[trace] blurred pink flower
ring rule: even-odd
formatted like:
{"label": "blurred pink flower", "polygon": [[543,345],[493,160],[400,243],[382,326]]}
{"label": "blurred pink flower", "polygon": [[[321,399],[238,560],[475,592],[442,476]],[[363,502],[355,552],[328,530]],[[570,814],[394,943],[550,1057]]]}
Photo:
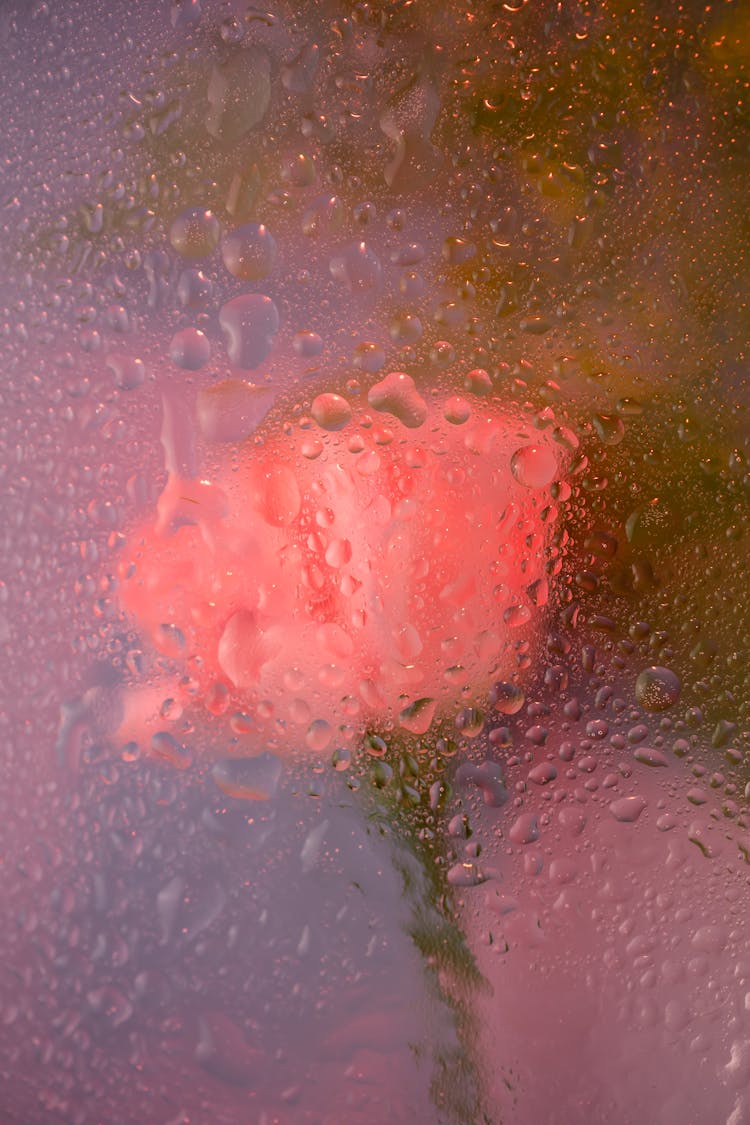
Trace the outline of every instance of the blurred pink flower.
{"label": "blurred pink flower", "polygon": [[290,434],[277,429],[247,442],[210,483],[170,475],[155,518],[130,536],[121,570],[120,601],[161,653],[189,671],[189,692],[209,710],[241,709],[253,723],[266,724],[265,746],[320,751],[331,742],[350,739],[368,722],[397,724],[418,735],[426,732],[434,715],[467,706],[484,695],[494,681],[514,677],[539,623],[539,606],[546,602],[549,539],[557,516],[550,488],[562,469],[563,452],[547,430],[539,431],[527,419],[484,405],[457,411],[455,400],[418,411],[404,406],[383,391],[372,414],[325,403],[333,430],[309,424]]}

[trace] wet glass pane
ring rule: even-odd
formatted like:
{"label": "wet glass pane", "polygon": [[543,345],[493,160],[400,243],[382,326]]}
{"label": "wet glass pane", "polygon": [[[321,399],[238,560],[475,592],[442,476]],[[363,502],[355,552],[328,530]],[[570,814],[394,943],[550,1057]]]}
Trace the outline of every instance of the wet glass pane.
{"label": "wet glass pane", "polygon": [[748,283],[748,11],[740,4],[328,2],[7,2],[0,7],[5,102],[0,150],[2,575],[0,1118],[5,1125],[270,1125],[685,1122],[738,1125],[750,1120],[750,861]]}

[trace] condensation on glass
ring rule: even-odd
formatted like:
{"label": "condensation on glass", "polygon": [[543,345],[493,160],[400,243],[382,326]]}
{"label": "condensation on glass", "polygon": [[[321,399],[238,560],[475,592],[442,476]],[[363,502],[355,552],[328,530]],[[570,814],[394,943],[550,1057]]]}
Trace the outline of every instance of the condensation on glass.
{"label": "condensation on glass", "polygon": [[0,11],[4,89],[0,210],[2,566],[0,1118],[5,1125],[339,1125],[684,1121],[738,1125],[750,1120],[748,533],[747,219],[749,19],[741,4],[371,3],[9,2]]}

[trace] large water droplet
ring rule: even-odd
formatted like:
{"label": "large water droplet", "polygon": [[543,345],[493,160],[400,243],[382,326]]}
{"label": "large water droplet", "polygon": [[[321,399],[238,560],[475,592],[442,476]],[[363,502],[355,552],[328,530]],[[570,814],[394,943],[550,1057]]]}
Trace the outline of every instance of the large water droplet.
{"label": "large water droplet", "polygon": [[275,240],[266,226],[258,223],[248,223],[233,231],[224,238],[221,250],[224,263],[228,271],[238,279],[255,281],[263,279],[271,273],[276,263],[277,249]]}
{"label": "large water droplet", "polygon": [[325,430],[337,431],[343,428],[351,419],[352,411],[348,402],[340,395],[333,393],[325,393],[316,397],[312,404],[311,413],[318,425]]}
{"label": "large water droplet", "polygon": [[475,863],[471,862],[460,862],[452,866],[447,873],[447,881],[452,886],[466,888],[476,886],[485,882],[487,877]]}
{"label": "large water droplet", "polygon": [[212,211],[204,208],[192,208],[182,212],[173,222],[170,229],[170,241],[174,249],[183,257],[189,259],[198,259],[206,257],[212,253],[218,244],[221,232],[220,223]]}
{"label": "large water droplet", "polygon": [[431,726],[437,707],[437,701],[428,697],[417,700],[402,710],[399,715],[399,725],[411,733],[418,735],[425,734]]}
{"label": "large water droplet", "polygon": [[630,795],[618,799],[612,802],[609,806],[609,810],[613,817],[617,820],[624,823],[634,823],[641,815],[646,807],[647,803],[645,799],[639,795]]}
{"label": "large water droplet", "polygon": [[266,359],[273,345],[273,339],[279,329],[279,315],[275,304],[270,297],[258,294],[249,294],[236,297],[224,304],[219,312],[219,322],[226,336],[228,356],[234,365],[246,370],[255,369]]}
{"label": "large water droplet", "polygon": [[669,668],[658,666],[652,666],[643,670],[636,679],[635,692],[637,701],[646,711],[655,712],[666,710],[674,705],[680,696],[681,686],[681,679]]}
{"label": "large water droplet", "polygon": [[514,453],[511,462],[511,469],[516,479],[523,485],[530,488],[538,489],[545,488],[551,484],[558,472],[557,459],[553,450],[550,446],[543,444],[531,444],[521,448]]}
{"label": "large water droplet", "polygon": [[146,376],[146,367],[142,359],[136,357],[112,353],[106,357],[106,365],[113,374],[116,386],[123,390],[132,390],[144,383]]}
{"label": "large water droplet", "polygon": [[368,394],[368,402],[374,409],[392,414],[408,428],[418,428],[426,421],[428,411],[426,403],[419,393],[411,376],[402,372],[391,372],[383,380],[372,387]]}
{"label": "large water droplet", "polygon": [[510,840],[514,843],[523,845],[535,842],[539,837],[540,833],[537,815],[533,813],[522,813],[516,819],[511,826],[508,833]]}
{"label": "large water droplet", "polygon": [[170,357],[173,363],[186,370],[198,370],[207,364],[210,358],[211,351],[210,344],[205,334],[197,328],[184,328],[174,335],[170,344]]}
{"label": "large water droplet", "polygon": [[525,702],[525,694],[519,686],[510,682],[496,682],[490,692],[490,703],[499,713],[511,715],[521,710]]}
{"label": "large water droplet", "polygon": [[377,287],[380,283],[382,270],[380,262],[376,254],[363,242],[353,244],[331,259],[330,266],[331,275],[337,280],[346,283],[353,292],[363,292]]}

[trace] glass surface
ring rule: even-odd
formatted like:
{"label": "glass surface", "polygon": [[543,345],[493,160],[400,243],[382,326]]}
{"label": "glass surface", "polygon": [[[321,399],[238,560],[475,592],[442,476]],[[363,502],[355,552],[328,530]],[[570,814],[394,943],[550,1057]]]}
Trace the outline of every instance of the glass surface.
{"label": "glass surface", "polygon": [[277,3],[51,1],[0,5],[0,48],[5,94],[0,150],[2,579],[0,1117],[4,1125],[241,1125],[645,1122],[741,1125],[750,1119],[750,861],[748,283],[748,9],[739,3]]}

